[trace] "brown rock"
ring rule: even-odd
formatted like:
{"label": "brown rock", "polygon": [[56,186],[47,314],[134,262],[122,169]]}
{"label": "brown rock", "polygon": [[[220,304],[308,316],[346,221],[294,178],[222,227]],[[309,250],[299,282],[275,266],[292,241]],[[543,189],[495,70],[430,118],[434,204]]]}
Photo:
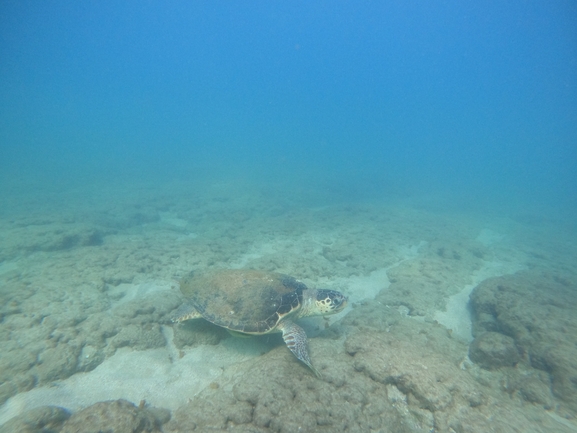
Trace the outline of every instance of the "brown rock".
{"label": "brown rock", "polygon": [[519,352],[516,347],[514,339],[505,335],[495,332],[486,332],[475,338],[470,347],[469,356],[472,361],[487,369],[495,369],[497,368],[516,365],[521,359]]}
{"label": "brown rock", "polygon": [[148,432],[152,433],[161,432],[161,423],[167,419],[158,419],[153,411],[144,407],[136,406],[128,401],[120,399],[112,401],[99,402],[80,411],[71,416],[64,424],[61,433],[135,433]]}
{"label": "brown rock", "polygon": [[0,427],[0,433],[41,433],[54,431],[61,426],[64,421],[71,415],[66,409],[55,406],[41,406],[25,412],[11,419]]}

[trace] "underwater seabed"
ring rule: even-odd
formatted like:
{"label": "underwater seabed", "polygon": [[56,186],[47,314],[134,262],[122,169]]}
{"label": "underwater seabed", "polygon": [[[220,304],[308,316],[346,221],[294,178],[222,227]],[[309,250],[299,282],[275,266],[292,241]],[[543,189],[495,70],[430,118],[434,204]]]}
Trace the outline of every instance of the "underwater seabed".
{"label": "underwater seabed", "polygon": [[[200,191],[181,184],[104,192],[90,204],[68,197],[39,204],[33,200],[0,219],[1,342],[0,365],[0,431],[75,431],[88,422],[95,429],[144,426],[145,431],[157,431],[336,432],[395,432],[464,431],[575,432],[577,400],[577,267],[575,235],[546,220],[433,211],[401,202],[305,207],[285,195],[277,202],[253,187],[220,184]],[[351,301],[346,310],[335,316],[307,318],[299,322],[308,332],[311,359],[322,376],[319,380],[287,350],[279,333],[252,338],[236,338],[202,320],[173,325],[167,318],[182,302],[177,280],[188,271],[216,266],[254,268],[291,274],[311,287],[332,288],[346,293]]]}

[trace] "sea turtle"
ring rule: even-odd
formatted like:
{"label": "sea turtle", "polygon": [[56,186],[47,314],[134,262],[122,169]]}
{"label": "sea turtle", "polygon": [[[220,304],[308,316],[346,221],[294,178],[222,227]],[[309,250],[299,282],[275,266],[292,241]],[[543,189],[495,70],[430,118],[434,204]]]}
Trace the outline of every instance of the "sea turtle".
{"label": "sea turtle", "polygon": [[192,273],[182,279],[180,287],[187,300],[172,316],[173,323],[201,317],[230,331],[245,334],[260,335],[275,332],[281,332],[285,343],[295,356],[318,375],[318,371],[312,365],[307,349],[307,337],[305,331],[292,321],[301,317],[332,314],[342,311],[347,302],[347,297],[337,291],[322,289],[310,289],[293,277],[278,273],[253,270],[229,269],[198,274]]}

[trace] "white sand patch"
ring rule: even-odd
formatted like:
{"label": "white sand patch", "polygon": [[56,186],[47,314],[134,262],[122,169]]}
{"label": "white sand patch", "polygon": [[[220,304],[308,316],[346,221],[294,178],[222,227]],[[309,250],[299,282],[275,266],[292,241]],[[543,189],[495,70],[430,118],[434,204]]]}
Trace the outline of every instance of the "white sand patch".
{"label": "white sand patch", "polygon": [[110,297],[115,300],[112,306],[113,308],[132,301],[141,301],[147,297],[165,291],[173,291],[174,283],[163,280],[154,280],[139,284],[123,283],[113,287],[108,292]]}
{"label": "white sand patch", "polygon": [[[474,273],[471,284],[467,285],[458,293],[449,297],[446,304],[446,311],[437,311],[434,316],[434,319],[452,331],[452,335],[468,343],[473,340],[472,331],[472,320],[468,306],[470,294],[475,287],[483,281],[489,278],[512,274],[526,268],[526,266],[519,263],[499,261],[486,261],[483,267]],[[492,245],[502,240],[504,236],[487,229],[483,229],[476,240],[486,245]]]}
{"label": "white sand patch", "polygon": [[239,257],[236,261],[232,262],[227,266],[233,269],[241,269],[247,266],[248,263],[254,260],[256,260],[268,255],[274,254],[280,249],[284,248],[287,242],[283,240],[284,241],[273,241],[263,242],[257,245],[252,246],[250,250],[246,253]]}
{"label": "white sand patch", "polygon": [[498,233],[492,230],[488,229],[483,229],[479,234],[476,239],[479,242],[486,246],[490,246],[501,241],[505,236]]}
{"label": "white sand patch", "polygon": [[473,340],[472,333],[472,324],[470,312],[468,308],[469,296],[476,284],[472,284],[466,286],[462,291],[448,298],[446,305],[446,311],[437,311],[434,315],[434,319],[452,331],[452,336],[468,343]]}
{"label": "white sand patch", "polygon": [[168,212],[160,212],[160,221],[165,224],[175,226],[173,227],[183,228],[187,226],[188,225],[188,221],[177,217],[175,214]]}
{"label": "white sand patch", "polygon": [[378,269],[365,276],[355,276],[344,278],[340,278],[330,279],[326,278],[318,280],[318,286],[334,286],[338,288],[343,287],[345,293],[349,298],[349,307],[343,311],[347,312],[351,308],[350,304],[374,299],[380,291],[389,287],[390,283],[388,276],[389,270],[398,266],[405,261],[413,259],[418,256],[420,249],[428,243],[423,241],[418,244],[401,248],[401,259],[390,266]]}
{"label": "white sand patch", "polygon": [[237,260],[236,261],[231,263],[229,267],[232,269],[241,269],[245,267],[250,261],[255,260],[260,258],[264,255],[263,254],[255,252],[251,252],[253,253],[247,253],[242,256]]}
{"label": "white sand patch", "polygon": [[382,268],[372,272],[367,276],[356,276],[345,279],[346,280],[342,282],[348,286],[347,293],[349,297],[349,303],[357,303],[366,300],[374,299],[377,294],[382,290],[387,288],[391,285],[387,274],[388,268]]}
{"label": "white sand patch", "polygon": [[[190,224],[187,220],[179,218],[174,213],[168,212],[160,212],[160,221],[161,223],[172,227],[181,231],[186,228]],[[177,241],[185,241],[198,238],[198,234],[193,232],[188,231],[181,235],[176,238]]]}
{"label": "white sand patch", "polygon": [[176,237],[176,241],[180,241],[180,242],[198,238],[198,234],[193,232],[189,232],[184,235]]}
{"label": "white sand patch", "polygon": [[5,262],[0,262],[0,275],[13,271],[18,269],[18,266],[16,262],[12,262],[4,261]]}
{"label": "white sand patch", "polygon": [[428,243],[423,241],[418,244],[401,248],[402,259],[390,266],[373,271],[368,276],[356,277],[352,277],[345,280],[349,288],[347,293],[351,303],[374,299],[380,291],[389,287],[390,283],[388,276],[389,270],[398,266],[405,261],[413,259],[418,256],[420,249]]}
{"label": "white sand patch", "polygon": [[316,317],[300,319],[306,324],[308,336],[313,336],[317,334],[312,328],[314,323],[318,325],[322,320],[328,326],[338,321],[348,314],[352,308],[352,304],[373,300],[382,290],[387,289],[390,285],[390,281],[388,277],[388,271],[406,261],[417,257],[421,248],[427,244],[423,241],[416,245],[406,247],[402,249],[402,259],[392,265],[385,268],[378,269],[365,276],[354,276],[346,278],[342,278],[330,279],[326,278],[318,280],[317,286],[329,288],[334,287],[338,290],[342,290],[348,297],[349,301],[347,307],[341,312],[337,314],[320,318]]}
{"label": "white sand patch", "polygon": [[572,421],[574,420],[569,420],[560,416],[554,412],[548,411],[546,411],[547,415],[557,422],[558,423],[566,427],[572,431],[577,431],[577,422]]}
{"label": "white sand patch", "polygon": [[322,289],[325,284],[327,289],[329,287],[328,283],[338,288],[342,287],[346,287],[346,294],[349,298],[348,303],[344,310],[339,313],[322,317],[301,318],[299,322],[306,331],[309,337],[313,337],[322,331],[325,326],[330,326],[347,315],[352,308],[352,304],[372,299],[382,290],[390,286],[390,282],[387,275],[387,268],[383,268],[372,272],[367,276],[359,276],[329,280],[317,286]]}
{"label": "white sand patch", "polygon": [[231,366],[258,356],[266,348],[260,339],[245,339],[229,338],[214,346],[203,346],[188,350],[183,357],[175,356],[176,351],[173,347],[138,351],[127,348],[120,349],[91,372],[76,374],[65,380],[54,383],[50,386],[38,387],[10,398],[0,409],[0,425],[17,415],[27,410],[44,405],[57,405],[75,411],[93,404],[99,401],[124,398],[136,404],[143,400],[154,406],[167,408],[174,410],[185,403]]}

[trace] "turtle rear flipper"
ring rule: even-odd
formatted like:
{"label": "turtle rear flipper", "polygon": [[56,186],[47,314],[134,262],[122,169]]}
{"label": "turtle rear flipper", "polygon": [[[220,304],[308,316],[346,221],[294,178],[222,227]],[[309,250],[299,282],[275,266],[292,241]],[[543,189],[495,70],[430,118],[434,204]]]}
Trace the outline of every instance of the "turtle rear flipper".
{"label": "turtle rear flipper", "polygon": [[287,346],[297,358],[309,367],[314,372],[317,377],[320,377],[320,373],[313,366],[308,353],[307,346],[307,337],[305,331],[299,326],[290,320],[286,320],[279,324],[279,327],[282,331],[283,340]]}

